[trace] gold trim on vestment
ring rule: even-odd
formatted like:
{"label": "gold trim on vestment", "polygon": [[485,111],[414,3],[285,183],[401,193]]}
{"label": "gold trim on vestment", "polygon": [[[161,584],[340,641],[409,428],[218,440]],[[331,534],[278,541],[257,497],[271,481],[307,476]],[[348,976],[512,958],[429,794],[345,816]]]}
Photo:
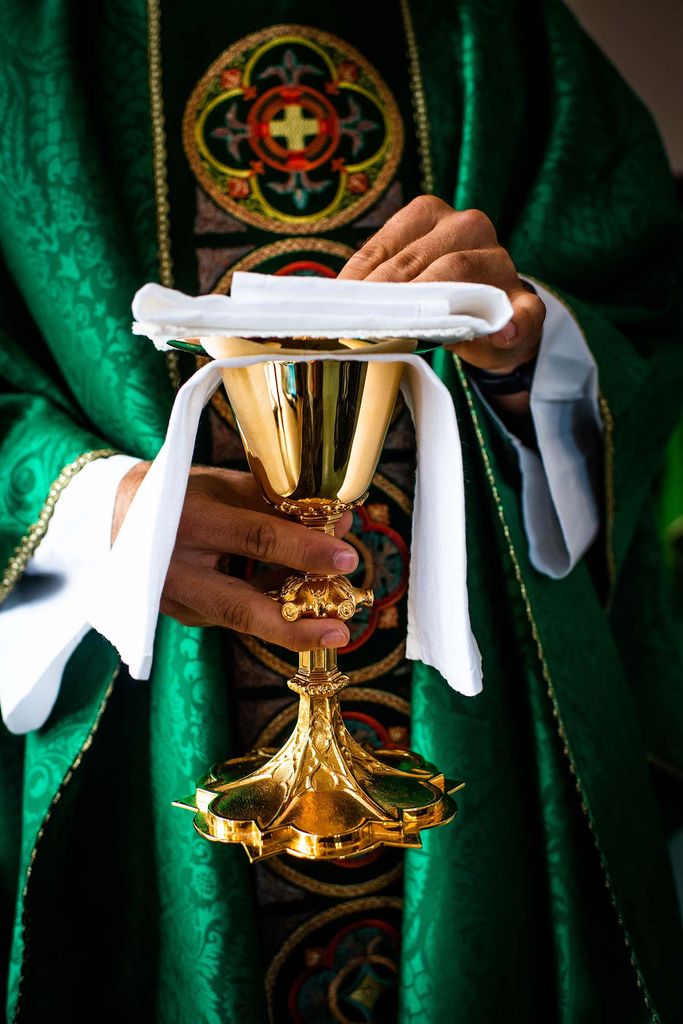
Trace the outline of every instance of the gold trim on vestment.
{"label": "gold trim on vestment", "polygon": [[409,62],[409,72],[415,122],[422,175],[422,184],[424,192],[433,194],[434,188],[433,162],[431,152],[430,133],[426,98],[421,70],[419,53],[412,16],[408,0],[400,0],[400,5],[406,39]]}
{"label": "gold trim on vestment", "polygon": [[30,559],[45,535],[59,498],[64,490],[79,471],[95,460],[118,454],[115,449],[96,449],[85,453],[63,468],[58,476],[50,486],[46,500],[35,523],[31,525],[17,546],[6,567],[0,585],[0,604],[7,598],[23,574]]}
{"label": "gold trim on vestment", "polygon": [[170,244],[170,207],[167,177],[166,138],[162,82],[161,38],[160,4],[158,0],[148,0],[148,38],[149,84],[152,128],[154,181],[160,280],[163,285],[170,287],[173,282],[173,271]]}
{"label": "gold trim on vestment", "polygon": [[562,719],[540,637],[508,525],[484,438],[480,426],[471,391],[459,357],[454,352],[454,360],[460,382],[465,396],[484,465],[485,471],[507,548],[526,614],[546,688],[547,695],[552,705],[552,713],[556,723],[556,730],[562,743],[563,752],[568,761],[569,770],[575,780],[575,787],[580,799],[580,805],[597,851],[607,892],[623,933],[624,941],[629,953],[630,962],[635,971],[637,984],[654,1024],[659,1024],[659,1018],[654,1008],[632,947],[630,936],[620,912],[607,865],[596,837],[592,813],[576,767]]}
{"label": "gold trim on vestment", "polygon": [[[170,238],[170,205],[167,172],[166,138],[162,83],[161,20],[160,0],[147,0],[148,22],[148,45],[150,110],[153,150],[153,170],[157,235],[157,248],[160,283],[167,287],[172,287],[174,282]],[[173,390],[178,390],[181,385],[178,352],[171,349],[165,353],[167,371]]]}
{"label": "gold trim on vestment", "polygon": [[390,869],[384,873],[362,883],[334,883],[324,882],[307,876],[302,872],[291,866],[280,857],[272,857],[264,862],[265,867],[292,884],[317,895],[346,900],[357,898],[377,892],[391,885],[399,879],[403,872],[403,863],[402,859]]}
{"label": "gold trim on vestment", "polygon": [[617,570],[614,549],[615,490],[614,485],[614,418],[604,393],[599,391],[599,402],[604,431],[604,489],[606,522],[605,523],[605,538],[606,558],[609,584],[606,606],[608,610],[613,598],[616,581]]}

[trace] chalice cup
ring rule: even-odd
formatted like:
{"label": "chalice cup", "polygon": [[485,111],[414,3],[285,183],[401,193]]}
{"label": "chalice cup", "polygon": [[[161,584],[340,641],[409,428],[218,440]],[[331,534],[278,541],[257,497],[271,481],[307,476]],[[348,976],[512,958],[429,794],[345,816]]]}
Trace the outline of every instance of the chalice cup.
{"label": "chalice cup", "polygon": [[[420,831],[451,822],[457,811],[452,795],[463,783],[449,783],[437,769],[414,752],[401,749],[367,750],[356,742],[345,727],[338,694],[350,681],[338,668],[336,649],[316,649],[299,653],[299,668],[287,684],[299,697],[298,718],[291,736],[279,750],[261,748],[214,765],[197,783],[195,794],[175,803],[194,812],[194,828],[208,840],[242,844],[252,862],[283,852],[308,859],[340,859],[361,855],[381,845],[412,848],[421,846]],[[385,351],[412,351],[415,342],[399,339],[374,345],[370,342],[303,339],[293,341],[298,353],[313,349],[335,352],[336,358],[299,361],[270,361],[222,370],[223,380],[252,472],[266,500],[277,512],[293,517],[310,529],[331,533],[342,514],[365,501],[397,399],[404,363],[344,358],[344,350],[370,348]],[[293,622],[303,616],[351,619],[358,607],[373,605],[373,591],[355,587],[345,575],[290,574],[276,597],[284,618]]]}

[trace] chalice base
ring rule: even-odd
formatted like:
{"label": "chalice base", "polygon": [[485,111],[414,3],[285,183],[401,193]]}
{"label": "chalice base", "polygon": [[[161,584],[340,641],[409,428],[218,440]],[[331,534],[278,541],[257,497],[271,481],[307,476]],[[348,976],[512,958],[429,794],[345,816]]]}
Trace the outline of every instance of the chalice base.
{"label": "chalice base", "polygon": [[[451,795],[464,784],[449,782],[436,768],[411,751],[386,749],[370,753],[354,740],[344,725],[337,694],[308,694],[303,686],[295,685],[300,697],[298,720],[291,737],[280,750],[258,749],[216,765],[198,782],[195,794],[175,804],[193,811],[196,831],[211,841],[242,844],[251,862],[284,853],[307,859],[343,859],[365,854],[381,845],[409,848],[421,847],[420,831],[452,821],[458,809]],[[349,681],[340,675],[335,690]]]}

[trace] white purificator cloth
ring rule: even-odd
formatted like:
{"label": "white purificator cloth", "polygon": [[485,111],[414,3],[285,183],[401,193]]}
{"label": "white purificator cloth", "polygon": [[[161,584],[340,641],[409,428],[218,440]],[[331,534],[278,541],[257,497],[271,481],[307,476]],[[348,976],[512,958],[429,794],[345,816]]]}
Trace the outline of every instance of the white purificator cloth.
{"label": "white purificator cloth", "polygon": [[[454,689],[471,696],[481,691],[481,658],[470,626],[466,579],[465,512],[463,476],[459,432],[450,393],[430,368],[419,356],[400,354],[369,355],[365,353],[319,354],[326,359],[399,361],[406,364],[402,388],[416,426],[417,466],[408,604],[407,656],[435,667]],[[313,356],[268,354],[215,360],[198,370],[179,391],[170,418],[166,440],[131,504],[114,546],[83,609],[87,621],[115,645],[134,679],[146,679],[151,672],[153,644],[162,590],[175,541],[201,412],[221,382],[222,367],[238,367],[266,361],[308,362]]]}
{"label": "white purificator cloth", "polygon": [[[40,727],[47,720],[59,690],[64,665],[88,628],[89,596],[111,553],[110,536],[112,515],[118,483],[137,459],[121,454],[92,461],[72,479],[60,498],[45,537],[27,567],[26,574],[0,610],[0,711],[9,730],[20,734]],[[519,454],[523,511],[531,561],[538,571],[553,578],[561,578],[571,571],[595,538],[601,520],[594,486],[599,480],[599,466],[589,453],[599,450],[600,420],[597,397],[597,369],[580,328],[568,309],[538,281],[533,282],[547,312],[531,394],[531,412],[538,440],[539,453],[526,449],[513,436],[507,435]],[[459,468],[453,461],[448,470]],[[452,445],[450,433],[445,444]]]}
{"label": "white purificator cloth", "polygon": [[[176,535],[201,411],[220,382],[221,363],[217,361],[200,370],[178,393],[165,443],[133,502],[115,545],[109,550],[108,542],[116,485],[131,461],[122,455],[93,464],[72,483],[73,500],[64,495],[48,537],[29,567],[29,574],[5,605],[0,623],[0,639],[12,669],[0,683],[1,715],[13,731],[24,732],[41,726],[53,705],[66,661],[91,624],[115,645],[134,678],[146,678],[150,673],[160,598]],[[153,284],[145,285],[134,298],[135,333],[147,335],[163,350],[170,339],[199,338],[212,350],[211,336],[271,337],[296,335],[467,339],[503,328],[513,313],[505,293],[489,286],[454,283],[384,284],[235,273],[230,297],[216,295],[193,297]],[[470,630],[467,604],[462,466],[458,430],[450,395],[420,358],[386,354],[380,358],[404,360],[406,367],[404,389],[417,426],[418,470],[409,605],[408,656],[435,666],[455,688],[472,695],[481,689],[480,656]],[[54,627],[34,659],[24,657],[25,639],[36,635],[35,623],[48,617]],[[231,366],[283,357],[257,353],[231,362]],[[74,557],[65,529],[80,551],[87,540],[82,567]],[[50,538],[64,547],[65,559],[50,557]],[[347,352],[342,358],[368,358],[368,354]],[[295,358],[320,358],[313,353]]]}
{"label": "white purificator cloth", "polygon": [[[313,358],[399,361],[405,364],[403,390],[416,427],[417,467],[408,604],[407,656],[435,667],[453,688],[471,695],[481,690],[481,658],[470,626],[467,597],[464,488],[459,434],[451,396],[428,365],[417,356],[365,352],[293,354],[256,354],[215,360],[201,369],[180,389],[171,416],[165,443],[133,500],[97,585],[86,604],[87,621],[115,645],[134,678],[149,677],[161,593],[174,546],[201,412],[221,382],[221,369],[277,360],[306,361]],[[491,286],[460,283],[375,283],[235,273],[230,294],[193,297],[150,283],[138,291],[133,302],[134,332],[148,336],[160,348],[173,339],[201,338],[208,349],[211,337],[275,337],[310,336],[367,338],[392,336],[449,340],[468,339],[500,330],[513,315],[507,294]]]}
{"label": "white purificator cloth", "polygon": [[281,277],[256,273],[236,272],[232,279],[230,296],[213,294],[193,297],[153,283],[145,285],[137,293],[133,301],[134,332],[148,337],[160,348],[166,347],[168,341],[215,335],[286,338],[305,335],[329,338],[347,336],[355,338],[412,337],[442,341],[466,340],[501,330],[512,317],[512,309],[505,291],[483,284],[451,282],[402,283],[351,281],[310,277]]}

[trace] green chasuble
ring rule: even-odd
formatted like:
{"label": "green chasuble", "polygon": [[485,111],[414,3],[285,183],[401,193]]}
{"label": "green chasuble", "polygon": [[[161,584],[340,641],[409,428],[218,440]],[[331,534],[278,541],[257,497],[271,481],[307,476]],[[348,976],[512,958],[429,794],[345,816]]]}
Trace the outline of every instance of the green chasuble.
{"label": "green chasuble", "polygon": [[[411,745],[466,785],[455,824],[426,836],[424,849],[324,878],[292,881],[293,860],[277,870],[250,867],[242,850],[201,842],[186,815],[169,806],[211,762],[245,749],[252,706],[240,688],[251,672],[271,671],[259,693],[284,708],[282,654],[160,618],[150,683],[134,683],[104,639],[89,633],[67,665],[57,704],[44,727],[26,737],[0,736],[0,941],[6,964],[8,1021],[113,1020],[255,1024],[278,1021],[399,1021],[403,1024],[678,1022],[683,1018],[683,940],[666,848],[666,835],[683,823],[683,691],[657,548],[654,483],[677,416],[683,378],[680,326],[681,233],[670,175],[651,118],[557,0],[461,0],[447,3],[377,0],[370,30],[358,9],[298,0],[237,4],[112,0],[86,6],[65,0],[5,1],[0,12],[0,240],[3,262],[0,301],[0,552],[3,597],[17,584],[69,479],[92,459],[120,451],[151,459],[161,446],[176,385],[194,366],[170,361],[130,333],[130,298],[152,278],[195,291],[226,290],[235,266],[277,273],[336,273],[346,257],[401,204],[421,190],[489,214],[520,272],[543,281],[570,305],[599,364],[604,432],[603,531],[589,555],[561,582],[542,576],[529,564],[516,462],[452,355],[439,351],[432,365],[452,392],[464,445],[470,609],[484,664],[484,693],[471,699],[452,692],[434,671],[397,656],[409,523],[409,469],[400,411],[359,537],[381,539],[366,558],[387,550],[384,615],[357,637],[354,719],[370,738],[384,726],[399,744],[410,699]],[[226,408],[207,409],[197,458],[227,464],[236,456]],[[306,93],[295,118],[277,105],[279,92],[295,83]],[[290,896],[303,923],[285,937],[281,917]],[[319,148],[309,167],[286,160],[314,137]],[[280,917],[281,946],[269,948]]]}

